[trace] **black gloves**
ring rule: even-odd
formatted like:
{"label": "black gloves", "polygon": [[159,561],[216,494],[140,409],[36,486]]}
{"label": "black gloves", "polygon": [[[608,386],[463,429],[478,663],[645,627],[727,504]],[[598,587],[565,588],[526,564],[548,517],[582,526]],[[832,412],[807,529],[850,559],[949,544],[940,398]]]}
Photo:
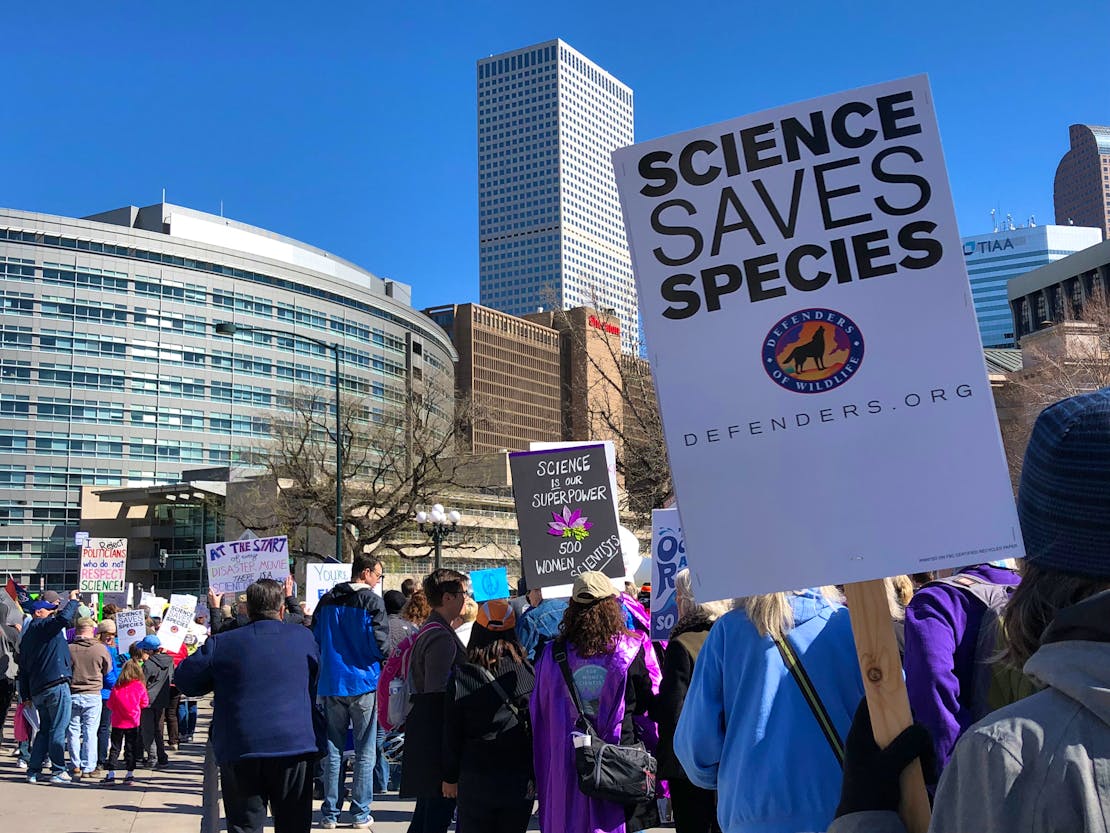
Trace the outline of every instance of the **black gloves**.
{"label": "black gloves", "polygon": [[928,780],[936,764],[932,738],[924,727],[915,723],[898,735],[887,748],[880,750],[875,740],[865,698],[857,709],[845,745],[844,775],[840,802],[836,812],[836,818],[855,812],[883,810],[897,811],[900,803],[900,776],[905,767],[917,758],[921,758],[925,776]]}

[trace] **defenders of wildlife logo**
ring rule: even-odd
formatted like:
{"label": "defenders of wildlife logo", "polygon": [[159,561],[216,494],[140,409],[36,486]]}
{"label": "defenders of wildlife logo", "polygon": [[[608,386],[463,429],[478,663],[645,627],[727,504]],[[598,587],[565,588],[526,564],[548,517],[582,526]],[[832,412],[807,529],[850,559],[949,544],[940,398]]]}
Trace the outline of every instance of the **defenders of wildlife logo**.
{"label": "defenders of wildlife logo", "polygon": [[850,318],[834,310],[816,308],[798,311],[780,320],[766,335],[762,352],[764,369],[772,380],[788,390],[807,394],[825,392],[836,388],[848,381],[859,369],[864,355],[864,341],[861,331]]}

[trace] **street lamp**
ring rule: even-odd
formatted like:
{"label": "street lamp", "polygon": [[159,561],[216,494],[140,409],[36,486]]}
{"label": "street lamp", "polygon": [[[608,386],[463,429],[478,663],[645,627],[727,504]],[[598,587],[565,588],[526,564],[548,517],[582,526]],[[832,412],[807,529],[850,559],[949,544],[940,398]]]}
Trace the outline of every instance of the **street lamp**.
{"label": "street lamp", "polygon": [[215,332],[220,335],[234,336],[238,332],[261,332],[287,336],[304,340],[332,351],[334,358],[335,394],[335,409],[336,429],[335,434],[336,456],[336,511],[335,558],[338,563],[342,563],[342,536],[344,528],[342,506],[342,478],[343,454],[342,450],[340,396],[340,344],[333,342],[328,342],[298,333],[292,331],[224,322],[219,322],[214,325]]}
{"label": "street lamp", "polygon": [[430,536],[435,546],[435,556],[434,563],[435,569],[440,569],[442,565],[442,543],[448,535],[456,531],[463,516],[456,510],[445,511],[442,504],[436,503],[432,507],[430,512],[422,511],[417,512],[415,518],[420,530]]}

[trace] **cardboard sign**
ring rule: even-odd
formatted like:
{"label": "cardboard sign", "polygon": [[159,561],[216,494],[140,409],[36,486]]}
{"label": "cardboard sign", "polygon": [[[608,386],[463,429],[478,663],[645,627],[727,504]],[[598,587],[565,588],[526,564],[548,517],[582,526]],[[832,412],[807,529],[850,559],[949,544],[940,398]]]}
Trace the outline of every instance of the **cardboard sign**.
{"label": "cardboard sign", "polygon": [[205,545],[209,584],[217,593],[235,593],[242,592],[257,579],[268,578],[282,582],[289,575],[288,556],[288,540],[286,536],[252,538]]}
{"label": "cardboard sign", "polygon": [[166,610],[158,630],[158,635],[165,650],[171,653],[179,651],[192,622],[195,608],[171,605]]}
{"label": "cardboard sign", "polygon": [[[310,563],[306,565],[306,612],[312,614],[321,598],[338,584],[351,581],[353,564],[348,563]],[[380,581],[377,587],[381,585]]]}
{"label": "cardboard sign", "polygon": [[685,544],[678,509],[657,509],[652,511],[652,578],[650,616],[652,640],[666,640],[677,622],[678,612],[675,590],[675,575],[687,566]]}
{"label": "cardboard sign", "polygon": [[479,603],[495,599],[507,599],[509,595],[507,567],[471,571],[470,576],[474,600]]}
{"label": "cardboard sign", "polygon": [[695,554],[700,581],[727,597],[952,567],[1024,554],[978,333],[928,83],[920,75],[789,106],[619,150],[613,156],[672,471],[687,543]]}
{"label": "cardboard sign", "polygon": [[191,594],[171,594],[169,600],[169,606],[174,607],[179,607],[194,611],[198,606],[198,597]]}
{"label": "cardboard sign", "polygon": [[525,579],[529,588],[564,585],[572,582],[580,572],[598,570],[613,578],[625,575],[616,513],[611,492],[612,488],[602,445],[577,448],[510,453],[510,463]]}
{"label": "cardboard sign", "polygon": [[88,538],[81,546],[81,554],[79,580],[79,591],[84,592],[122,592],[125,586],[127,551],[127,538]]}
{"label": "cardboard sign", "polygon": [[115,618],[117,629],[117,644],[121,654],[126,654],[132,644],[142,640],[146,635],[145,612],[141,610],[117,611]]}

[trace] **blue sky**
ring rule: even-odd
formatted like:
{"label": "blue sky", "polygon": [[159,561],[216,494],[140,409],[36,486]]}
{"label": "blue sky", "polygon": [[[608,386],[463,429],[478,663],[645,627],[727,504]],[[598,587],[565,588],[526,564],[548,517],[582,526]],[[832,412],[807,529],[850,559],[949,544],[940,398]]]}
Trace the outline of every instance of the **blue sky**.
{"label": "blue sky", "polygon": [[637,140],[644,140],[786,103],[921,72],[930,74],[962,234],[990,232],[990,208],[1051,223],[1054,168],[1066,148],[1069,123],[1110,123],[1106,42],[1110,32],[1110,5],[1103,0],[1052,4],[1025,2],[840,3],[662,2],[564,2],[543,4],[466,2],[194,2],[176,4],[62,3],[47,16],[39,3],[5,8],[0,63],[7,112],[0,135],[0,206],[73,216],[158,201],[165,186],[169,201],[217,213],[222,199],[225,215],[318,245],[386,277],[412,284],[417,306],[477,299],[476,132],[474,62],[481,57],[560,36],[634,89]]}

